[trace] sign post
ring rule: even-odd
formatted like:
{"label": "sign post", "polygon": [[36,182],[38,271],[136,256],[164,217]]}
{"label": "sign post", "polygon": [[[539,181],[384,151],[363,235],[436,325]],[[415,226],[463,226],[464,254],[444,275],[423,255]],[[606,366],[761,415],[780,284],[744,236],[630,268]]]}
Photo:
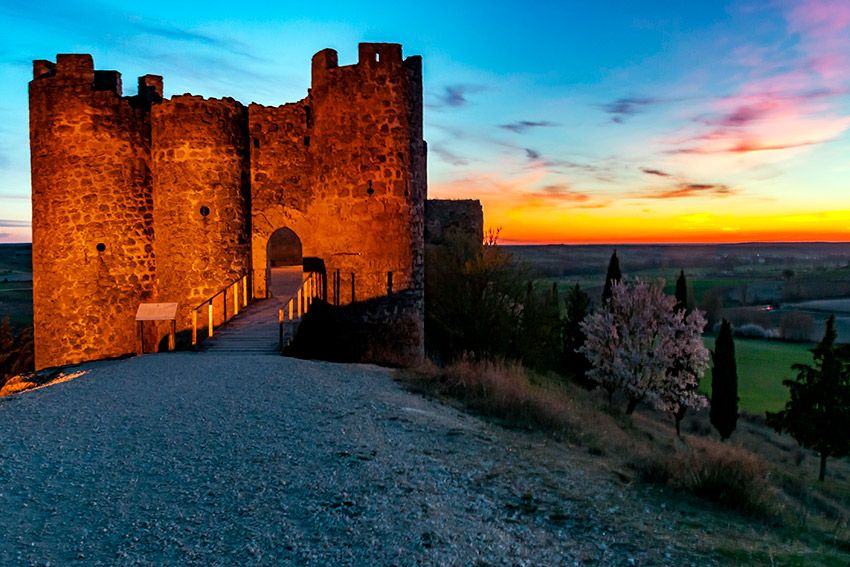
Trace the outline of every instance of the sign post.
{"label": "sign post", "polygon": [[171,321],[168,346],[169,351],[173,351],[175,347],[176,321],[176,314],[179,303],[143,303],[139,305],[135,319],[138,324],[139,335],[138,352],[139,355],[144,354],[144,321]]}

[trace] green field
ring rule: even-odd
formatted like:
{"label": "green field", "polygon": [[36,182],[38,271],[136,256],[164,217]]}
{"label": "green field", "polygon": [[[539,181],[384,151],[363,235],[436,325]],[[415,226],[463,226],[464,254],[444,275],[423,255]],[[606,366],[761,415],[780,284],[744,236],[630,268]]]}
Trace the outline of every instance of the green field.
{"label": "green field", "polygon": [[[776,411],[783,408],[788,396],[788,389],[782,384],[782,380],[796,377],[796,373],[792,371],[791,365],[797,363],[812,364],[811,345],[758,340],[735,339],[739,394],[739,410],[754,414],[762,414],[766,411]],[[706,395],[710,392],[711,372],[707,371],[700,388]],[[714,348],[714,338],[705,338],[705,344],[710,349]]]}
{"label": "green field", "polygon": [[0,244],[0,319],[8,317],[14,327],[32,326],[33,317],[32,290],[31,244]]}

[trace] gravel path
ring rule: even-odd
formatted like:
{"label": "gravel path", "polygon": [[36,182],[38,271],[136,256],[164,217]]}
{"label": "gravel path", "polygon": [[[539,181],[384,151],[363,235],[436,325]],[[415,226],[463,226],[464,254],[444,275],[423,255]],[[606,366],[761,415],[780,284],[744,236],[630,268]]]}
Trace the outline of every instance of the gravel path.
{"label": "gravel path", "polygon": [[337,365],[268,356],[243,357],[177,352],[88,365],[86,376],[55,386],[0,400],[0,565],[196,564],[201,565],[297,564],[416,565],[706,564],[710,559],[686,548],[677,533],[682,514],[618,481],[615,475],[596,470],[582,452],[534,435],[506,431],[454,409],[408,393],[393,381],[390,371],[369,366]]}

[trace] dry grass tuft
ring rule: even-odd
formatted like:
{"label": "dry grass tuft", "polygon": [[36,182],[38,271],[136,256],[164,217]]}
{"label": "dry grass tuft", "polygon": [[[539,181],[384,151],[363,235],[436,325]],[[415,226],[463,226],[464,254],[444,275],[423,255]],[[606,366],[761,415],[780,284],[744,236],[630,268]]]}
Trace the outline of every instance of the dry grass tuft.
{"label": "dry grass tuft", "polygon": [[22,392],[35,390],[69,381],[75,379],[88,373],[88,371],[77,371],[66,374],[55,369],[42,372],[31,373],[18,375],[9,378],[2,388],[0,388],[0,398]]}
{"label": "dry grass tuft", "polygon": [[767,480],[767,468],[763,460],[744,448],[703,439],[691,438],[686,446],[680,447],[673,451],[661,451],[656,448],[648,448],[628,463],[642,481],[667,485],[673,488],[751,515],[772,516],[777,513],[774,504],[776,491]]}
{"label": "dry grass tuft", "polygon": [[569,417],[574,414],[574,406],[568,398],[557,394],[554,388],[532,384],[529,376],[522,365],[516,362],[494,361],[475,361],[463,359],[444,369],[440,376],[443,393],[456,397],[468,407],[485,415],[511,421],[518,425],[525,425],[553,429],[564,429],[572,426]]}
{"label": "dry grass tuft", "polygon": [[12,394],[31,389],[37,386],[36,382],[29,381],[27,376],[21,375],[16,375],[9,378],[0,390],[0,397],[4,397]]}
{"label": "dry grass tuft", "polygon": [[632,445],[631,435],[623,430],[616,417],[599,409],[600,400],[593,394],[555,377],[538,375],[525,369],[520,363],[512,361],[473,360],[469,358],[464,358],[442,369],[427,360],[406,381],[408,387],[422,393],[449,397],[460,401],[467,408],[477,413],[497,420],[505,425],[546,431],[567,439],[573,443],[584,446],[596,455],[613,454]]}

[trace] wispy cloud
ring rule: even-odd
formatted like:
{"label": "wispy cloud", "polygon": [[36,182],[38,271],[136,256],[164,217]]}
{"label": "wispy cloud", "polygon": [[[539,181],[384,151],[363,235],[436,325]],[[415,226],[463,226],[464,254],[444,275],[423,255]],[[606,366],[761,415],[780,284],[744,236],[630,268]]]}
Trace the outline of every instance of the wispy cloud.
{"label": "wispy cloud", "polygon": [[449,149],[445,145],[439,144],[430,144],[428,149],[443,161],[454,166],[464,166],[469,164],[469,160],[463,157]]}
{"label": "wispy cloud", "polygon": [[710,196],[717,197],[727,197],[738,193],[728,186],[723,184],[683,183],[677,184],[674,188],[649,191],[636,195],[637,198],[650,199],[669,199]]}
{"label": "wispy cloud", "polygon": [[[169,41],[207,47],[256,60],[247,45],[233,39],[167,23],[138,17],[128,12],[98,3],[82,2],[75,0],[66,0],[60,1],[46,0],[40,4],[41,9],[34,9],[33,3],[21,0],[6,0],[0,6],[0,10],[14,17],[35,22],[42,26],[48,26],[65,30],[73,30],[76,36],[88,40],[101,40],[112,37],[116,41],[133,41],[143,43],[153,37]],[[49,11],[50,17],[44,18],[44,10]]]}
{"label": "wispy cloud", "polygon": [[563,202],[579,203],[591,200],[590,194],[575,190],[568,184],[550,184],[542,187],[536,192],[530,193],[531,197],[555,200]]}
{"label": "wispy cloud", "polygon": [[500,125],[497,127],[519,134],[523,133],[531,129],[558,126],[557,123],[544,120],[542,121],[521,120],[514,122]]}
{"label": "wispy cloud", "polygon": [[31,227],[31,221],[18,220],[14,219],[0,219],[0,228],[10,228]]}
{"label": "wispy cloud", "polygon": [[643,167],[642,166],[641,170],[644,174],[655,176],[667,178],[667,177],[671,177],[671,174],[659,169]]}
{"label": "wispy cloud", "polygon": [[526,157],[530,160],[540,160],[542,156],[542,154],[538,151],[531,148],[524,148],[525,154],[526,152]]}
{"label": "wispy cloud", "polygon": [[432,108],[457,108],[465,106],[469,103],[468,95],[477,93],[486,90],[485,86],[470,84],[458,84],[456,85],[446,85],[440,93],[434,95],[435,102],[426,105]]}
{"label": "wispy cloud", "polygon": [[628,118],[645,111],[649,107],[657,104],[662,101],[656,98],[648,97],[624,97],[608,103],[601,105],[602,110],[610,115],[613,122],[618,123],[623,123]]}
{"label": "wispy cloud", "polygon": [[769,152],[802,148],[825,143],[832,140],[805,141],[782,143],[767,143],[755,140],[738,137],[733,137],[726,139],[722,136],[708,136],[703,139],[715,142],[719,140],[721,144],[706,144],[698,146],[681,148],[670,150],[669,153],[675,155],[684,155],[688,154],[695,155],[726,154],[746,154],[760,152]]}

